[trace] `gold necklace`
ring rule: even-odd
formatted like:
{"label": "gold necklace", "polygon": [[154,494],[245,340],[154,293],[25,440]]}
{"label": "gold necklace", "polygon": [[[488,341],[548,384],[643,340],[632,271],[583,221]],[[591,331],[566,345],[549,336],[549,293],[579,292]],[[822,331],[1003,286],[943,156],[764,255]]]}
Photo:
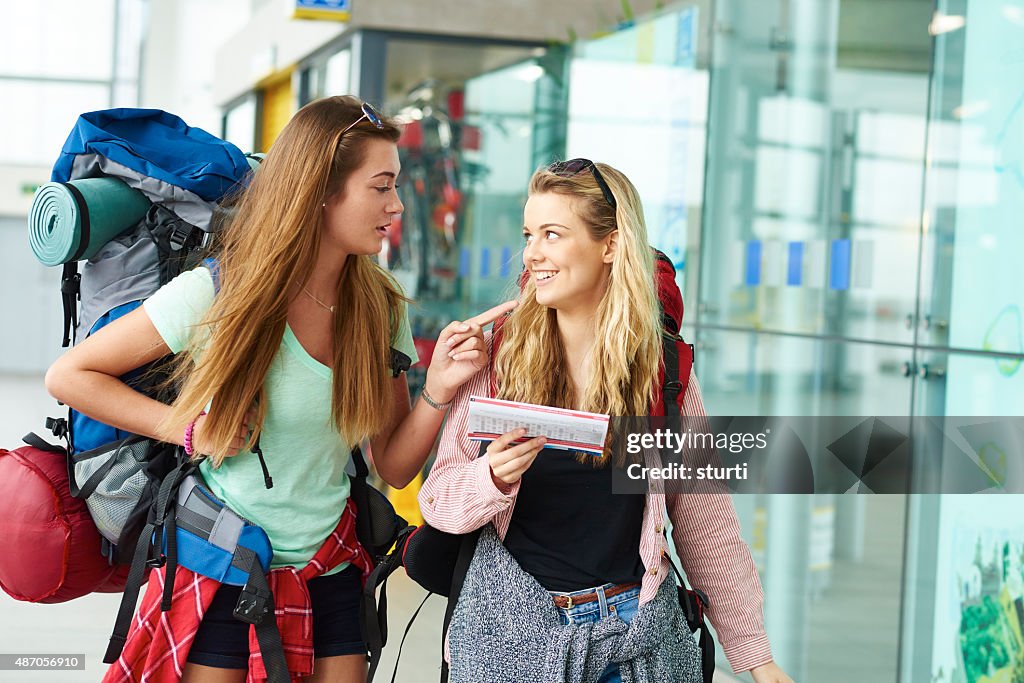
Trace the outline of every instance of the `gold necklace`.
{"label": "gold necklace", "polygon": [[333,314],[335,311],[335,306],[330,306],[326,304],[315,296],[303,285],[301,288],[304,293],[315,302],[319,305]]}

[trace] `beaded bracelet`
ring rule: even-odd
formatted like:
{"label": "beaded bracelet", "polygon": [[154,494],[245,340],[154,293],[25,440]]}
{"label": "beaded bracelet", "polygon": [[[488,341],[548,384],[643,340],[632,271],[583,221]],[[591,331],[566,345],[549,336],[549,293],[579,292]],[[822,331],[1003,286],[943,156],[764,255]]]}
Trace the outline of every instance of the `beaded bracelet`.
{"label": "beaded bracelet", "polygon": [[204,410],[194,419],[185,426],[183,443],[185,454],[191,457],[195,455],[193,444],[193,434],[196,422],[208,412]]}

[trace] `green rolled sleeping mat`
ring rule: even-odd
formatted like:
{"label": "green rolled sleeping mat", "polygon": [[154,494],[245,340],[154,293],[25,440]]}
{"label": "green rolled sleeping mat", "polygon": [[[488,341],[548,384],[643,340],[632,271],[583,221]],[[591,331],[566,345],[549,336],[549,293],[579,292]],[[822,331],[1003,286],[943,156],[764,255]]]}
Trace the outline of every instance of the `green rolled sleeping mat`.
{"label": "green rolled sleeping mat", "polygon": [[145,215],[150,205],[149,200],[141,193],[116,178],[88,178],[61,183],[50,182],[43,185],[36,192],[28,217],[30,246],[37,259],[47,267],[90,258],[109,241],[137,224]]}

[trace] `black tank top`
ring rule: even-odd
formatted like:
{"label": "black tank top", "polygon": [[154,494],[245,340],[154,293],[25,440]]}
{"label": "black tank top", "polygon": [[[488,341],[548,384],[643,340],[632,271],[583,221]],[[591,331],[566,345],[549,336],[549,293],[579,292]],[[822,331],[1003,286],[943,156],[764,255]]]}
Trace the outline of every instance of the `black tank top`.
{"label": "black tank top", "polygon": [[594,468],[590,462],[578,463],[574,452],[544,448],[523,476],[504,545],[523,568],[548,590],[568,592],[609,583],[617,584],[639,582],[645,573],[639,553],[645,497],[638,495],[612,495],[612,467]]}

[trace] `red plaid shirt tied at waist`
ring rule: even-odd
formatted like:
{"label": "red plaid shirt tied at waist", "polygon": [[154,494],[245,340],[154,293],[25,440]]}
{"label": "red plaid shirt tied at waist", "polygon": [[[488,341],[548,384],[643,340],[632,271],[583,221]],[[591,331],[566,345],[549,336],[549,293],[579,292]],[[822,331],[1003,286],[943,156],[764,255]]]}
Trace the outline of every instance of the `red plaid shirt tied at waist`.
{"label": "red plaid shirt tied at waist", "polygon": [[[118,661],[111,665],[103,679],[103,683],[171,683],[180,681],[190,647],[205,613],[221,585],[218,581],[198,574],[180,565],[175,576],[172,609],[166,613],[159,610],[164,586],[165,568],[151,571],[146,592],[134,619],[123,651]],[[307,582],[344,562],[349,562],[362,570],[364,581],[373,565],[369,556],[357,540],[355,528],[355,504],[349,500],[337,526],[307,565],[300,570],[290,567],[274,569],[269,573],[269,584],[274,596],[276,617],[289,672],[293,680],[312,674],[314,659],[312,640],[312,611]],[[255,627],[249,626],[250,656],[247,683],[260,683],[267,678],[255,633]]]}

